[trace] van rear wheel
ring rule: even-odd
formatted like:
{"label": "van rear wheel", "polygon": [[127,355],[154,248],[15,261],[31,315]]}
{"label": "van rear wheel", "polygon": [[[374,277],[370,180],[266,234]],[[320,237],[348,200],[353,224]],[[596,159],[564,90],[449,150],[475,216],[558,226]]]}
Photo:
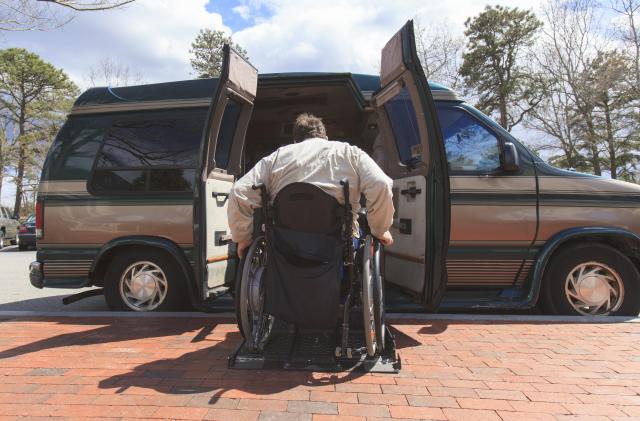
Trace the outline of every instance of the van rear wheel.
{"label": "van rear wheel", "polygon": [[603,244],[587,243],[562,249],[551,258],[543,279],[543,303],[546,310],[554,314],[573,315],[602,315],[637,316],[640,311],[640,276],[637,269],[631,260],[614,248]]}
{"label": "van rear wheel", "polygon": [[141,312],[178,310],[184,306],[186,301],[186,289],[178,266],[172,258],[160,252],[141,250],[117,254],[111,262],[105,275],[104,295],[108,305],[114,311],[137,311]]}

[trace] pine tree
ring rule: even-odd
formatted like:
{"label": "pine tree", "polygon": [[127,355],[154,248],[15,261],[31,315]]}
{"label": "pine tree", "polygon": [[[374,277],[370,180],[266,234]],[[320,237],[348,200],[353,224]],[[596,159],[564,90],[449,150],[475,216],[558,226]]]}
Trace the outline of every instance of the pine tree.
{"label": "pine tree", "polygon": [[222,49],[224,44],[228,44],[245,59],[248,59],[247,52],[222,31],[207,29],[200,30],[191,46],[190,52],[192,56],[190,63],[198,78],[207,78],[219,76],[222,67],[223,53]]}
{"label": "pine tree", "polygon": [[14,163],[16,191],[14,213],[20,215],[25,177],[30,172],[30,163],[45,153],[47,148],[42,145],[51,140],[51,127],[63,120],[71,105],[71,101],[78,93],[78,89],[63,71],[44,61],[38,55],[21,48],[0,49],[0,108],[13,127],[12,144],[16,154],[16,158]]}

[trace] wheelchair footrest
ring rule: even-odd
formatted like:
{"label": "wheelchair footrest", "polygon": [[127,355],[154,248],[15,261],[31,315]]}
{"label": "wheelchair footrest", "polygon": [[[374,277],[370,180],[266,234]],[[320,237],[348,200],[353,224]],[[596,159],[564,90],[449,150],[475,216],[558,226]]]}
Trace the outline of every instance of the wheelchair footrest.
{"label": "wheelchair footrest", "polygon": [[386,373],[398,373],[402,363],[397,355],[394,337],[387,327],[385,336],[386,340],[384,350],[380,355],[372,358],[367,356],[365,352],[360,353],[354,352],[365,347],[365,339],[363,330],[354,329],[350,331],[349,340],[349,348],[354,350],[350,358],[346,357],[346,352],[340,357],[336,357],[336,346],[340,345],[339,332],[322,330],[305,330],[280,326],[273,330],[269,339],[261,352],[251,351],[244,340],[233,354],[229,355],[229,367],[239,369],[278,369],[307,370],[323,372],[332,372],[356,370],[363,370],[367,372]]}

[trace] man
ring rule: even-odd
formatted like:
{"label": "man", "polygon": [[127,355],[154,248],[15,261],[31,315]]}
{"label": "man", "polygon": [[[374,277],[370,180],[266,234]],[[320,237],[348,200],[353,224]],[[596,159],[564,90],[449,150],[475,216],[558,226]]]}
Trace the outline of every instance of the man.
{"label": "man", "polygon": [[345,204],[339,180],[349,179],[351,204],[354,211],[360,209],[359,200],[361,193],[366,197],[367,218],[372,234],[388,247],[394,242],[389,230],[392,223],[394,211],[392,200],[392,181],[368,155],[357,147],[343,142],[329,141],[322,120],[310,114],[302,114],[297,117],[293,127],[294,143],[280,148],[275,152],[259,161],[252,169],[234,184],[229,199],[228,216],[232,238],[238,245],[237,251],[239,256],[243,257],[252,240],[253,222],[253,210],[261,206],[260,192],[252,189],[252,185],[264,184],[269,192],[271,199],[275,198],[278,192],[288,185],[295,182],[306,182],[317,186],[337,199],[339,203]]}

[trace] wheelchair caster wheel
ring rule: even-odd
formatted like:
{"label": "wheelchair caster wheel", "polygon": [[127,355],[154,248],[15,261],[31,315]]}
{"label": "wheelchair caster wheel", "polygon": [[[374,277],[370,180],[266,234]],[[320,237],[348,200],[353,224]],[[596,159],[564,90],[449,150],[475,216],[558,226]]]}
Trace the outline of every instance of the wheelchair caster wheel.
{"label": "wheelchair caster wheel", "polygon": [[341,347],[339,346],[338,345],[335,349],[334,353],[336,358],[340,358],[342,355]]}
{"label": "wheelchair caster wheel", "polygon": [[350,359],[354,358],[353,357],[352,349],[351,348],[347,348],[346,353],[348,358]]}

